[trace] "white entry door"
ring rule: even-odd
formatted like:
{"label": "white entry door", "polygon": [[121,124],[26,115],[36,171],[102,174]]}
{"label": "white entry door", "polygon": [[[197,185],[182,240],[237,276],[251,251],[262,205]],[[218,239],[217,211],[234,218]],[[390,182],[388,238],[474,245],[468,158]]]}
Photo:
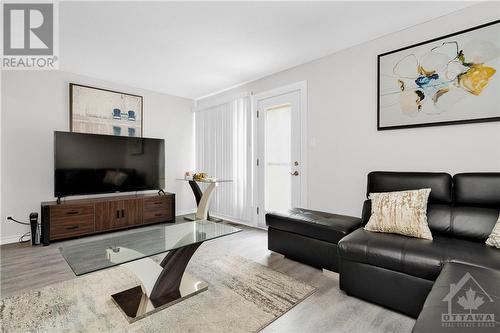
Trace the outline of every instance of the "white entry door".
{"label": "white entry door", "polygon": [[266,97],[255,96],[258,114],[257,121],[257,177],[258,183],[257,190],[258,216],[257,220],[260,226],[265,226],[265,214],[270,211],[278,211],[298,207],[303,207],[301,195],[302,191],[303,167],[301,143],[302,139],[301,118],[301,89]]}

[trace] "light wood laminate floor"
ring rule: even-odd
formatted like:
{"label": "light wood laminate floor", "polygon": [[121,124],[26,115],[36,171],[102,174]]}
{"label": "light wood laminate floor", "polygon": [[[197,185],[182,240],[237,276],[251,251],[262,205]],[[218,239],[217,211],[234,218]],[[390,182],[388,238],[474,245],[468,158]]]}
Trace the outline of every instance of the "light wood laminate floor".
{"label": "light wood laminate floor", "polygon": [[[270,252],[267,248],[267,231],[239,225],[244,230],[239,233],[204,243],[197,251],[208,251],[212,248],[226,251],[242,256],[317,287],[317,291],[267,327],[263,332],[358,332],[362,333],[373,332],[410,332],[414,324],[413,319],[370,303],[348,296],[339,289],[338,274],[324,275],[321,270],[299,263]],[[11,244],[0,246],[0,260],[1,298],[30,289],[40,288],[54,283],[76,278],[72,271],[59,252],[59,246],[70,243],[78,243],[118,234],[117,233],[107,234],[54,243],[46,247],[41,246],[33,247],[28,244]],[[144,230],[162,227],[160,224],[139,229]],[[183,223],[183,219],[178,217],[177,223]],[[138,230],[133,229],[121,232],[133,232]]]}

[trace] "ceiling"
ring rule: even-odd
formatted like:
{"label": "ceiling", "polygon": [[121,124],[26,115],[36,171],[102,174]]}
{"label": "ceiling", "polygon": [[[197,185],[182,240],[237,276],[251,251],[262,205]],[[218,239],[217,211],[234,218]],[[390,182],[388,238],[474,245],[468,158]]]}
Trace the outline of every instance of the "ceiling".
{"label": "ceiling", "polygon": [[429,2],[425,4],[421,1],[377,2],[350,2],[60,2],[59,12],[60,52],[60,69],[113,82],[189,98],[196,98],[271,74],[373,39],[429,20],[468,6],[475,2]]}

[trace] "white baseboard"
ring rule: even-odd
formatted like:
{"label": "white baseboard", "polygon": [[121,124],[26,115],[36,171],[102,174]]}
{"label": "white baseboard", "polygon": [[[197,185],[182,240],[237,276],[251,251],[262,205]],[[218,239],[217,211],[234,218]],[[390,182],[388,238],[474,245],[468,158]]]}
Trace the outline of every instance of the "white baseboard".
{"label": "white baseboard", "polygon": [[[15,235],[3,237],[0,238],[0,245],[10,244],[12,243],[16,243],[18,242],[20,238],[23,234],[18,234],[20,235]],[[25,240],[30,238],[26,237],[25,236]]]}
{"label": "white baseboard", "polygon": [[262,229],[263,230],[267,230],[267,228],[265,228],[258,226],[252,224],[247,221],[237,219],[220,214],[214,213],[209,214],[214,217],[222,219],[230,222],[247,226],[254,228]]}

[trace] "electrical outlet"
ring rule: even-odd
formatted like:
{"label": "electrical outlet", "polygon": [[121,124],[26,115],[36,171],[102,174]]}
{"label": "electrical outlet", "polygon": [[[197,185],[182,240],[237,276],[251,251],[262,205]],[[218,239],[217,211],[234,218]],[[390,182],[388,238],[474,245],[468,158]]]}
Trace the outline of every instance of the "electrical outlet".
{"label": "electrical outlet", "polygon": [[6,219],[7,221],[12,219],[13,217],[13,215],[11,214],[6,214]]}

